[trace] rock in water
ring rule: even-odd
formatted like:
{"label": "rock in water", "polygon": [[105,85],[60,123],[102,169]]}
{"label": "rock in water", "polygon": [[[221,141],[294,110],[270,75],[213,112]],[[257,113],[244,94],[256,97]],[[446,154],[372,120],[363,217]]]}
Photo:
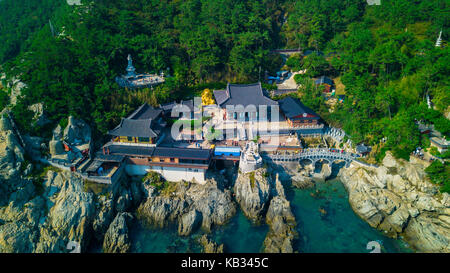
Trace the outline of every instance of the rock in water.
{"label": "rock in water", "polygon": [[202,221],[202,217],[201,213],[196,210],[191,210],[191,211],[187,213],[182,216],[180,222],[179,220],[178,231],[179,235],[186,236],[190,234],[197,229],[201,222]]}
{"label": "rock in water", "polygon": [[236,200],[240,205],[243,212],[248,218],[255,222],[260,222],[262,219],[267,209],[269,201],[272,181],[270,175],[265,168],[261,168],[256,171],[244,174],[245,173],[239,173],[234,186],[234,191],[236,195]]}
{"label": "rock in water", "polygon": [[103,244],[103,248],[104,252],[109,253],[128,253],[131,247],[131,244],[129,236],[129,231],[133,217],[130,213],[126,213],[122,212],[123,213],[118,213],[114,220],[109,227],[105,235]]}
{"label": "rock in water", "polygon": [[[225,189],[219,189],[216,179],[208,179],[206,183],[202,185],[195,183],[190,183],[186,186],[182,183],[176,182],[173,192],[170,195],[158,193],[153,186],[147,185],[145,190],[147,198],[137,209],[137,215],[140,220],[144,220],[148,224],[159,227],[164,227],[172,223],[177,223],[181,226],[181,230],[184,230],[185,226],[191,220],[198,217],[190,218],[195,215],[186,216],[187,213],[196,210],[201,214],[201,225],[204,230],[209,231],[213,225],[223,225],[236,213],[236,207],[232,200],[230,191]],[[181,224],[179,222],[187,221]],[[183,221],[182,217],[186,217]]]}
{"label": "rock in water", "polygon": [[314,180],[312,178],[308,177],[296,176],[297,177],[292,177],[291,181],[293,186],[299,189],[304,189],[311,188],[315,186]]}
{"label": "rock in water", "polygon": [[203,248],[203,252],[206,253],[223,253],[224,251],[224,245],[222,244],[218,245],[217,243],[213,241],[205,234],[200,238],[200,240],[199,241]]}
{"label": "rock in water", "polygon": [[189,210],[189,203],[182,198],[174,197],[157,196],[149,199],[138,208],[138,217],[140,220],[144,220],[147,224],[158,227],[162,228],[168,226],[172,222],[177,221],[179,217],[184,214]]}
{"label": "rock in water", "polygon": [[294,247],[293,249],[294,242],[298,235],[295,228],[296,224],[295,218],[291,210],[289,202],[283,196],[276,196],[271,200],[268,211],[266,215],[266,221],[269,226],[269,231],[264,241],[264,252],[269,253],[294,253]]}

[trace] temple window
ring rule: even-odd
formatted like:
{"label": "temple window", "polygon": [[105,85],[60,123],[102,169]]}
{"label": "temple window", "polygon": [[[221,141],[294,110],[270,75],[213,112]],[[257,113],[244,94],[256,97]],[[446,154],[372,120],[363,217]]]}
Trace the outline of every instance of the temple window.
{"label": "temple window", "polygon": [[148,137],[139,137],[138,140],[140,142],[150,142],[150,138]]}

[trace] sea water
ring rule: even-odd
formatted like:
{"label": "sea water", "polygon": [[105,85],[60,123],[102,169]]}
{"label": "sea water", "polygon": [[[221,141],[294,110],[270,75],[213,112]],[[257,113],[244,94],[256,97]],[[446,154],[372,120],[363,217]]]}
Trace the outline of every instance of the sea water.
{"label": "sea water", "polygon": [[[297,229],[299,236],[296,248],[299,252],[314,253],[367,253],[373,250],[367,248],[369,242],[375,242],[381,246],[381,252],[395,253],[402,252],[412,252],[404,242],[386,237],[379,231],[371,227],[354,213],[348,202],[348,195],[340,180],[331,180],[324,182],[318,182],[314,188],[302,190],[294,189],[288,191],[288,197],[297,222]],[[184,237],[177,236],[177,230],[175,226],[159,229],[146,228],[139,224],[131,230],[132,252],[160,253],[173,252],[200,252],[201,248],[198,243],[198,238],[205,232],[199,231],[190,236]],[[255,225],[244,216],[240,210],[226,225],[214,228],[210,235],[211,239],[220,244],[224,244],[225,252],[233,253],[260,252],[268,229],[268,225]]]}
{"label": "sea water", "polygon": [[372,251],[372,248],[367,249],[369,242],[377,242],[381,247],[381,252],[394,253],[412,251],[404,242],[386,237],[383,233],[373,228],[367,223],[356,215],[352,209],[348,201],[348,194],[340,181],[336,180],[330,180],[325,182],[318,182],[314,188],[303,190],[294,190],[290,192],[288,197],[291,202],[291,207],[296,218],[297,224],[297,230],[299,234],[298,246],[299,252],[314,253],[367,253]]}

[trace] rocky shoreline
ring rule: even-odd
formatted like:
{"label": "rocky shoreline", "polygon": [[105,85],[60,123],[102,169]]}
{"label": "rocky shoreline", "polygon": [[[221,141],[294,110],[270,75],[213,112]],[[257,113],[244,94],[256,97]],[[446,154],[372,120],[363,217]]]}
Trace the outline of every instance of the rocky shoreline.
{"label": "rocky shoreline", "polygon": [[388,152],[381,165],[377,168],[363,166],[353,163],[349,168],[341,170],[339,177],[349,193],[349,201],[355,213],[367,222],[373,227],[382,231],[387,235],[394,238],[402,238],[415,249],[420,252],[450,252],[450,198],[447,193],[441,194],[436,186],[429,182],[424,169],[428,164],[412,157],[410,162],[396,159]]}
{"label": "rocky shoreline", "polygon": [[[127,177],[112,186],[102,186],[84,181],[70,172],[65,172],[52,168],[45,168],[28,160],[30,152],[36,153],[42,146],[22,138],[13,127],[8,117],[2,114],[0,123],[0,252],[69,252],[69,244],[74,243],[85,253],[94,242],[102,246],[103,252],[130,252],[132,243],[129,232],[135,220],[154,227],[163,228],[173,224],[177,225],[179,236],[189,236],[199,230],[209,233],[217,226],[226,225],[235,214],[239,206],[246,217],[257,225],[267,224],[269,228],[264,241],[263,251],[273,253],[288,253],[297,252],[298,227],[284,188],[295,187],[301,189],[314,187],[317,180],[323,181],[331,176],[331,168],[325,164],[320,173],[314,173],[310,167],[297,164],[282,166],[270,164],[247,174],[231,169],[228,179],[215,172],[209,172],[206,185],[185,182],[175,183],[166,182],[165,188],[158,188],[158,176],[150,176],[144,181]],[[409,162],[395,159],[389,152],[379,168],[363,166],[353,162],[349,168],[341,169],[338,177],[347,189],[351,206],[356,213],[373,227],[382,231],[388,236],[403,239],[419,252],[450,252],[450,199],[448,194],[440,194],[437,187],[428,181],[424,172],[425,163],[413,158]],[[197,240],[206,252],[223,252],[225,247],[214,242],[206,235]]]}

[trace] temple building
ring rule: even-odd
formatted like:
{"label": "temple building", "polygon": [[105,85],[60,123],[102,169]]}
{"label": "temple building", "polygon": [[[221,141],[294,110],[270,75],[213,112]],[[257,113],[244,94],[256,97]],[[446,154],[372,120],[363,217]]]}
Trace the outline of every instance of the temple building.
{"label": "temple building", "polygon": [[144,175],[151,171],[159,172],[166,180],[175,182],[182,181],[189,181],[194,180],[198,183],[204,183],[206,171],[210,165],[211,155],[211,149],[164,147],[158,146],[165,136],[163,132],[166,124],[163,118],[163,109],[153,107],[147,104],[143,104],[135,111],[127,117],[122,119],[119,125],[108,133],[112,136],[112,141],[105,144],[97,154],[94,160],[87,169],[87,178],[91,180],[103,183],[114,183],[118,178],[120,172],[124,170],[128,175]]}
{"label": "temple building", "polygon": [[[193,99],[188,100],[183,100],[179,102],[179,103],[175,101],[161,105],[161,108],[163,112],[163,115],[167,118],[175,118],[186,119],[190,120],[194,119],[194,113],[198,113],[201,109],[200,110],[201,102],[198,106],[196,105],[195,105],[195,104]],[[173,113],[178,113],[175,117]]]}
{"label": "temple building", "polygon": [[279,101],[280,109],[285,118],[287,123],[293,128],[311,128],[321,126],[320,121],[320,116],[311,109],[306,106],[299,100],[289,96]]}
{"label": "temple building", "polygon": [[195,182],[202,184],[206,182],[205,174],[210,164],[211,156],[211,149],[184,148],[168,147],[146,147],[131,145],[106,145],[103,149],[103,156],[113,156],[117,157],[124,156],[126,165],[125,170],[128,175],[144,175],[151,171],[160,173],[166,180],[174,182],[195,180]]}
{"label": "temple building", "polygon": [[165,136],[160,134],[162,130],[166,125],[162,118],[162,109],[156,109],[147,104],[144,104],[126,118],[123,118],[118,126],[108,132],[112,137],[112,142],[116,144],[132,145],[156,146],[157,142]]}
{"label": "temple building", "polygon": [[333,80],[325,76],[322,76],[315,80],[315,84],[318,86],[322,86],[324,87],[324,91],[323,92],[329,93],[331,92],[333,87],[334,87],[334,83]]}
{"label": "temple building", "polygon": [[[279,104],[277,102],[267,97],[264,93],[260,82],[252,84],[232,84],[228,83],[225,90],[213,90],[214,97],[218,106],[225,110],[225,119],[236,119],[242,121],[254,121],[258,120],[260,113],[260,106],[267,106],[267,116],[261,116],[260,119],[270,119],[271,107]],[[234,107],[241,106],[244,111],[236,111],[230,112],[226,110],[228,106]]]}
{"label": "temple building", "polygon": [[127,60],[128,60],[128,64],[126,68],[126,74],[118,77],[116,77],[116,81],[121,87],[134,89],[138,88],[142,88],[151,87],[165,82],[164,73],[159,74],[161,75],[151,74],[136,74],[136,70],[133,65],[131,55],[128,55]]}

